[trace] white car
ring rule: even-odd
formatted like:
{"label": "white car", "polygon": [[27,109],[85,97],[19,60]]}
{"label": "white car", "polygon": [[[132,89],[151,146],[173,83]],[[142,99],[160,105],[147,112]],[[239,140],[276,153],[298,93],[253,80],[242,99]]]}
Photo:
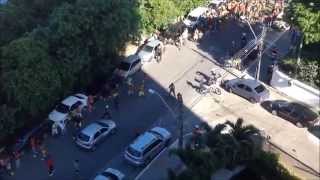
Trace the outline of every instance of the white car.
{"label": "white car", "polygon": [[94,179],[95,180],[123,180],[125,176],[123,173],[118,170],[111,168],[109,168],[107,169],[101,173],[97,175]]}
{"label": "white car", "polygon": [[88,97],[86,95],[78,93],[79,94],[72,95],[66,98],[60,103],[56,106],[54,110],[48,115],[49,120],[53,121],[59,125],[61,129],[65,129],[64,128],[69,117],[69,113],[76,109],[80,107],[81,111],[84,107],[87,107],[87,101]]}
{"label": "white car", "polygon": [[195,9],[190,12],[187,17],[183,22],[186,26],[192,28],[199,23],[200,18],[206,13],[209,9],[205,7],[199,7]]}
{"label": "white car", "polygon": [[162,42],[156,39],[155,39],[150,41],[145,45],[144,46],[144,47],[139,51],[138,56],[141,58],[142,62],[150,62],[155,56],[155,51],[157,48],[161,48],[162,51],[163,46]]}
{"label": "white car", "polygon": [[121,60],[120,66],[116,69],[114,73],[119,76],[125,78],[126,78],[131,75],[132,75],[141,69],[142,66],[141,59],[139,56],[135,55],[130,55],[122,61]]}

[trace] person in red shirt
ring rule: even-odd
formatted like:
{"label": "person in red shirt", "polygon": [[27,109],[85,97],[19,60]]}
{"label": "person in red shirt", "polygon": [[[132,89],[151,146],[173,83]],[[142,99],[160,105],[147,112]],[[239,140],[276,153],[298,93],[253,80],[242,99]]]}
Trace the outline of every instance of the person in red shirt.
{"label": "person in red shirt", "polygon": [[53,176],[54,170],[55,170],[54,167],[53,161],[51,155],[48,155],[47,160],[46,158],[46,163],[48,170],[48,172],[49,176]]}

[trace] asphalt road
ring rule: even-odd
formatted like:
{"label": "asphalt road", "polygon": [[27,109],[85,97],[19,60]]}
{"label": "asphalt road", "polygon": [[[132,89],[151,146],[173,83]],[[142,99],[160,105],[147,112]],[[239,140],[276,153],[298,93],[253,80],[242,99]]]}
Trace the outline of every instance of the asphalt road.
{"label": "asphalt road", "polygon": [[[94,177],[96,173],[108,167],[117,168],[126,174],[127,179],[133,179],[142,170],[128,164],[123,157],[123,153],[127,145],[134,140],[136,131],[142,132],[154,126],[159,125],[168,128],[176,138],[177,133],[176,129],[177,121],[173,118],[159,98],[157,96],[146,93],[146,97],[129,97],[126,93],[126,87],[123,87],[120,97],[120,111],[112,111],[113,118],[118,127],[118,133],[108,138],[93,152],[84,151],[76,146],[72,139],[71,130],[68,131],[66,135],[56,138],[50,138],[45,142],[48,149],[53,158],[56,170],[53,177],[48,177],[47,170],[44,162],[38,158],[34,159],[28,151],[22,158],[21,166],[16,172],[14,176],[4,178],[9,180],[18,179],[28,179],[41,180],[54,179],[65,180],[74,179],[74,170],[72,162],[77,158],[80,162],[80,172],[83,179],[88,179]],[[194,121],[186,123],[186,129],[191,129],[193,124],[198,123],[198,118],[187,109],[201,96],[196,91],[187,85],[187,80],[197,85],[194,79],[197,71],[207,73],[217,61],[214,61],[225,55],[231,46],[232,40],[240,41],[240,36],[242,32],[246,32],[251,39],[252,37],[248,25],[238,24],[234,22],[229,22],[222,26],[219,32],[215,32],[209,35],[199,44],[190,43],[180,51],[175,47],[167,47],[161,64],[153,63],[145,65],[144,70],[134,77],[134,82],[140,84],[143,77],[146,77],[146,88],[151,88],[159,92],[173,109],[177,106],[175,99],[167,96],[166,90],[170,82],[175,82],[177,92],[182,92],[186,106],[186,117],[193,117]],[[86,115],[87,123],[98,118],[102,115],[105,104],[110,102],[97,101],[93,112]],[[208,55],[215,60],[209,59],[203,55]]]}

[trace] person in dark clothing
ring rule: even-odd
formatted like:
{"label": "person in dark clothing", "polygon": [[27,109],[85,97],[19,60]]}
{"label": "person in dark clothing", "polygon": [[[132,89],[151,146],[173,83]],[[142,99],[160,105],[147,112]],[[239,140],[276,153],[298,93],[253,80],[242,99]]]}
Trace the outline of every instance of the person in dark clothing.
{"label": "person in dark clothing", "polygon": [[241,48],[245,47],[247,43],[247,40],[246,33],[243,33],[241,37]]}
{"label": "person in dark clothing", "polygon": [[175,91],[175,86],[172,82],[169,86],[169,95],[171,95],[171,94],[175,97],[176,96]]}
{"label": "person in dark clothing", "polygon": [[107,106],[106,104],[104,113],[102,117],[102,118],[111,119],[112,118],[111,115],[109,108],[108,104]]}

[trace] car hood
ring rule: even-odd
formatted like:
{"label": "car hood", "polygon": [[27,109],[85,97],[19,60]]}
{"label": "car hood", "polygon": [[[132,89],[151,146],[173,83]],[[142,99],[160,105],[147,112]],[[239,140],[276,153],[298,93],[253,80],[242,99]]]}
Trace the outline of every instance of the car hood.
{"label": "car hood", "polygon": [[142,61],[146,61],[150,60],[150,59],[152,55],[152,53],[148,52],[141,50],[143,51],[140,51],[138,55],[142,60]]}
{"label": "car hood", "polygon": [[61,122],[67,119],[68,114],[62,113],[55,110],[53,110],[49,115],[49,120],[53,120],[52,121],[60,123]]}

